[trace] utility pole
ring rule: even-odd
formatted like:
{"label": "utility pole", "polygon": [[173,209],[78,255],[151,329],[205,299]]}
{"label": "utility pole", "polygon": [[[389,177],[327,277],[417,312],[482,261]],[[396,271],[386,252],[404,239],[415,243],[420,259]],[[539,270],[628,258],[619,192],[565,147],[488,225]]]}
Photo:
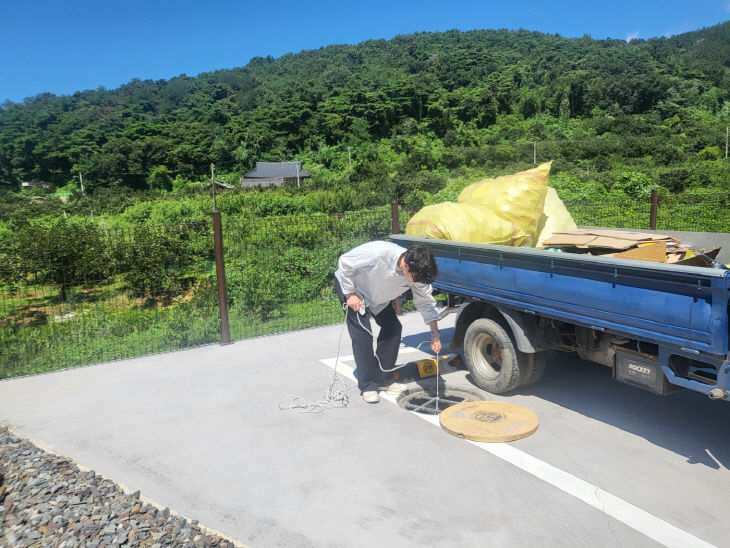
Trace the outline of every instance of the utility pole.
{"label": "utility pole", "polygon": [[[80,170],[79,174],[80,184],[82,194],[84,194],[84,188],[82,174]],[[727,157],[727,154],[726,155]]]}
{"label": "utility pole", "polygon": [[533,141],[533,165],[536,165],[536,141]]}
{"label": "utility pole", "polygon": [[[348,146],[348,159],[349,167],[350,171],[352,171],[351,154],[351,148],[352,147]],[[727,157],[727,154],[726,155]]]}
{"label": "utility pole", "polygon": [[297,188],[300,188],[300,174],[299,167],[299,163],[298,161],[294,163],[296,163],[297,181]]}

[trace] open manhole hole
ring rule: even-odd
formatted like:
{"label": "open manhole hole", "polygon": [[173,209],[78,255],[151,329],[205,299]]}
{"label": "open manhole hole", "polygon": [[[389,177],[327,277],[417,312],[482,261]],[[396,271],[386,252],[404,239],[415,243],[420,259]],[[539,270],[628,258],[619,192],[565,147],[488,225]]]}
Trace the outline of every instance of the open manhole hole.
{"label": "open manhole hole", "polygon": [[402,394],[397,400],[399,405],[407,410],[422,414],[437,415],[442,411],[456,404],[467,402],[472,402],[481,400],[484,398],[476,392],[467,388],[458,388],[452,387],[440,390],[437,395],[435,388],[429,389],[418,389],[410,390]]}

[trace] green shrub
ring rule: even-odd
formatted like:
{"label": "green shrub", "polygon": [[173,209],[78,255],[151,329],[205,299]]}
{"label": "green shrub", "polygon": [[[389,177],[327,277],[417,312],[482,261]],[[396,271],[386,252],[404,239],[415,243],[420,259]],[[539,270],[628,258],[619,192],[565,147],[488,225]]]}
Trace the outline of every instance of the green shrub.
{"label": "green shrub", "polygon": [[555,188],[559,196],[563,200],[579,200],[600,202],[606,199],[607,193],[605,187],[600,183],[594,180],[584,181],[580,179],[576,176],[566,172],[562,172],[554,176],[550,176],[549,181],[549,185]]}
{"label": "green shrub", "polygon": [[196,232],[202,228],[192,223],[184,226],[171,228],[157,227],[138,229],[133,232],[130,239],[118,243],[115,250],[117,264],[126,284],[126,288],[132,296],[143,298],[149,303],[154,300],[168,302],[192,284],[192,277],[189,271],[191,266],[199,256],[193,250],[191,244],[195,239]]}
{"label": "green shrub", "polygon": [[622,172],[611,187],[611,191],[620,191],[633,198],[651,198],[652,190],[658,187],[658,184],[647,175],[639,172]]}
{"label": "green shrub", "polygon": [[699,160],[706,161],[712,161],[720,159],[721,155],[720,148],[717,146],[708,146],[697,152],[696,156]]}
{"label": "green shrub", "polygon": [[148,187],[153,190],[171,191],[173,188],[173,180],[166,165],[159,165],[154,167],[153,167],[147,180]]}
{"label": "green shrub", "polygon": [[21,227],[13,236],[11,244],[6,244],[4,253],[0,254],[0,275],[4,275],[9,282],[16,283],[27,280],[31,275],[36,283],[53,282],[59,286],[59,300],[65,300],[67,288],[77,284],[103,282],[109,274],[112,263],[109,244],[103,232],[89,222],[73,221],[62,218],[58,219],[46,219]]}

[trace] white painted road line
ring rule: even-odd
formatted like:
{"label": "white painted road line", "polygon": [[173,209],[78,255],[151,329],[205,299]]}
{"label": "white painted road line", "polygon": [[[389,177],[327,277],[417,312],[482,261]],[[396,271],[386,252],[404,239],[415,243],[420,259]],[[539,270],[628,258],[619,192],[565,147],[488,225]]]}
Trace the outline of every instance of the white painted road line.
{"label": "white painted road line", "polygon": [[[523,470],[587,504],[665,546],[673,548],[711,548],[715,546],[592,484],[522,451],[506,443],[487,443],[465,440],[469,443]],[[347,378],[356,382],[353,372],[355,368],[342,362],[353,361],[353,356],[319,360],[324,364],[340,373]],[[412,414],[440,428],[438,416],[409,412]],[[386,393],[380,393],[382,398],[397,405],[397,396]],[[413,348],[401,347],[398,354],[416,352]]]}
{"label": "white painted road line", "polygon": [[[356,380],[353,374],[354,368],[341,362],[350,362],[354,360],[354,355],[348,355],[346,356],[341,356],[338,358],[324,359],[319,361],[329,367],[334,369],[336,361],[339,360],[337,370],[341,372],[343,375],[352,380]],[[398,356],[408,353],[423,352],[415,348],[402,346],[398,350]],[[342,370],[340,371],[340,365],[342,365]]]}

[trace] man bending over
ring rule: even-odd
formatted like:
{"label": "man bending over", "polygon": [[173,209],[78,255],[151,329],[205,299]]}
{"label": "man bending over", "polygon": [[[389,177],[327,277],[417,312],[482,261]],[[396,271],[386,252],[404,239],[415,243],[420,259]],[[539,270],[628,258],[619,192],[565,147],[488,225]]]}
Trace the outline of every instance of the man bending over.
{"label": "man bending over", "polygon": [[[367,403],[379,403],[378,389],[386,390],[383,370],[393,369],[396,361],[401,338],[402,326],[391,304],[392,300],[398,298],[410,288],[415,305],[431,329],[431,350],[438,355],[441,349],[440,337],[437,325],[438,315],[431,285],[437,274],[437,268],[432,249],[422,244],[413,244],[408,250],[391,242],[373,241],[354,248],[340,257],[335,275],[335,289],[341,302],[346,303],[347,324],[352,344],[359,390]],[[369,314],[381,328],[377,341],[377,349],[374,354]]]}

